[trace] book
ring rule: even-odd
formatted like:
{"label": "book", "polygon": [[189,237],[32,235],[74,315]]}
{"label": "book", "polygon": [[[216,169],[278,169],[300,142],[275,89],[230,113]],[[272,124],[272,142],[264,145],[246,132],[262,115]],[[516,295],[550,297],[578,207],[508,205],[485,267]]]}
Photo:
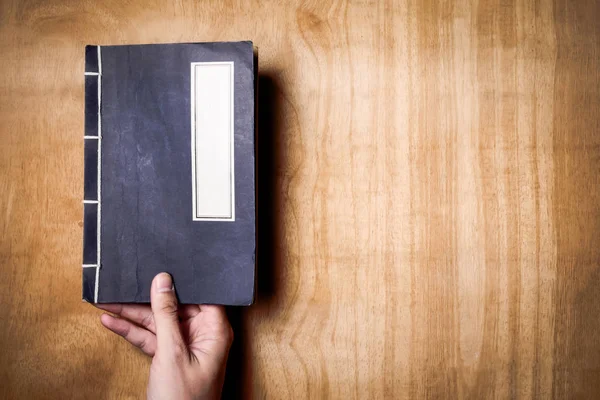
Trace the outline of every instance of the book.
{"label": "book", "polygon": [[255,288],[255,126],[257,59],[252,42],[236,42],[97,46],[85,46],[85,120],[84,153],[83,300],[94,303],[149,303],[151,282],[155,275],[164,271],[172,275],[179,301],[184,304],[250,305],[253,301]]}

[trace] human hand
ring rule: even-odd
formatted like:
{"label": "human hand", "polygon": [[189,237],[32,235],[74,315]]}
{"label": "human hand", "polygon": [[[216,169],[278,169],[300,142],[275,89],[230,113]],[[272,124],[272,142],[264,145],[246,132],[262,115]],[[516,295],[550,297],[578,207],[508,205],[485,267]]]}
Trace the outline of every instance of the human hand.
{"label": "human hand", "polygon": [[101,315],[101,323],[111,331],[121,336],[153,358],[151,365],[146,397],[153,400],[172,399],[219,399],[222,390],[228,353],[233,339],[233,332],[222,306],[206,305],[186,305],[179,307],[176,298],[171,277],[168,273],[161,273],[154,278],[151,288],[151,305],[125,304],[97,304],[98,308],[112,313],[119,317],[106,314]]}

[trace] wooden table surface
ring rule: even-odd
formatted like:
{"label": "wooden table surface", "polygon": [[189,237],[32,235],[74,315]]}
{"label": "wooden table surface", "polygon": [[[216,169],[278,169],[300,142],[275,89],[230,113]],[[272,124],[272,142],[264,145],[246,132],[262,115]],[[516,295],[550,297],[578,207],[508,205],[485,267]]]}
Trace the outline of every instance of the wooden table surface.
{"label": "wooden table surface", "polygon": [[33,1],[5,0],[0,3],[0,398],[130,399],[143,397],[150,360],[99,326],[99,311],[80,301],[83,168],[83,93],[84,45],[252,39],[260,52],[259,205],[259,301],[251,308],[230,310],[236,336],[225,389],[226,396],[278,399],[459,398],[597,398],[600,388],[600,6],[599,0],[288,1]]}

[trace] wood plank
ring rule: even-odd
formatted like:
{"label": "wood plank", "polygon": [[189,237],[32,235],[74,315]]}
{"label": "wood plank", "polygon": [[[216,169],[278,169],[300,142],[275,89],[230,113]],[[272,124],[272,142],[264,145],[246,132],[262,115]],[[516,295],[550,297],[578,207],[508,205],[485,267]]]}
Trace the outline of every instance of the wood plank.
{"label": "wood plank", "polygon": [[97,311],[80,301],[83,164],[83,45],[91,43],[105,44],[253,39],[260,51],[259,206],[259,303],[251,308],[230,310],[237,336],[225,389],[227,396],[297,399],[312,398],[593,398],[600,389],[596,378],[600,370],[600,160],[600,2],[594,0],[405,0],[319,1],[89,2],[8,0],[0,3],[0,374],[0,398],[138,398],[144,395],[149,360],[100,326]]}

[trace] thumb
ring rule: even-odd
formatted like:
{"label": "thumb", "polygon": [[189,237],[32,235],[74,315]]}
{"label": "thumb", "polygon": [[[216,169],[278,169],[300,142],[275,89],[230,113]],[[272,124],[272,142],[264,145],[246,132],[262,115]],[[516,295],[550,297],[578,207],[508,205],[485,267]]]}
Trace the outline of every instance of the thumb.
{"label": "thumb", "polygon": [[154,317],[157,341],[157,353],[165,352],[173,354],[173,352],[184,348],[184,343],[179,326],[178,311],[178,304],[171,276],[167,273],[163,272],[155,276],[152,282],[151,293],[151,306]]}

